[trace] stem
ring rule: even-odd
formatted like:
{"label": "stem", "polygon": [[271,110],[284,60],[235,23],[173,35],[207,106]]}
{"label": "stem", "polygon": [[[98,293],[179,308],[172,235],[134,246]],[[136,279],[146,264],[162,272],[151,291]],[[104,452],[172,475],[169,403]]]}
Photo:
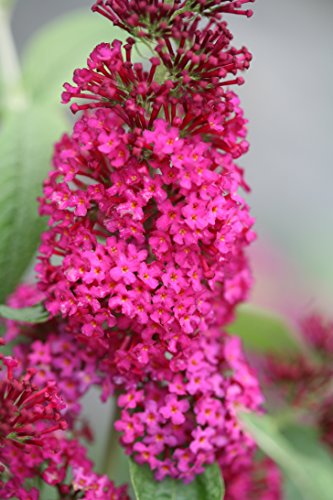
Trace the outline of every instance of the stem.
{"label": "stem", "polygon": [[0,68],[2,96],[2,104],[5,110],[10,111],[18,111],[26,108],[27,104],[27,99],[22,84],[20,65],[10,25],[10,9],[8,8],[9,2],[7,1],[0,0]]}
{"label": "stem", "polygon": [[118,450],[119,446],[119,441],[118,443],[119,436],[117,432],[114,428],[114,423],[119,419],[120,415],[120,411],[119,407],[115,405],[111,416],[110,421],[107,440],[104,454],[103,465],[103,473],[109,475],[113,468],[113,467],[117,461]]}
{"label": "stem", "polygon": [[129,475],[128,460],[119,442],[120,435],[114,428],[114,422],[120,418],[120,409],[116,407],[112,416],[110,424],[108,439],[106,446],[103,467],[103,473],[107,475],[115,484],[117,486],[125,483],[129,483],[130,481]]}

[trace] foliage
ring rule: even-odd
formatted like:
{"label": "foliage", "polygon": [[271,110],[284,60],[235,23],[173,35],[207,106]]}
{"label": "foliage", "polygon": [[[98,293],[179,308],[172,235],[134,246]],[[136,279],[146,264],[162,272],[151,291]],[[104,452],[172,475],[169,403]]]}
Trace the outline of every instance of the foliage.
{"label": "foliage", "polygon": [[196,479],[189,484],[169,478],[157,482],[154,478],[153,474],[149,467],[136,464],[134,461],[130,460],[130,476],[137,500],[149,500],[153,499],[166,500],[222,500],[224,496],[224,488],[223,481],[218,464],[209,465],[203,474],[196,477]]}
{"label": "foliage", "polygon": [[0,317],[20,322],[36,324],[45,322],[48,318],[48,314],[40,303],[36,305],[31,307],[27,307],[18,309],[12,308],[5,305],[0,305]]}
{"label": "foliage", "polygon": [[285,320],[272,312],[264,310],[248,305],[243,305],[238,308],[235,321],[227,328],[229,332],[237,335],[242,338],[244,345],[247,349],[262,353],[272,352],[277,353],[296,352],[300,350],[300,346],[295,334]]}
{"label": "foliage", "polygon": [[43,105],[33,105],[22,111],[8,115],[2,126],[0,134],[0,154],[1,158],[0,175],[1,190],[0,195],[0,301],[3,302],[19,282],[28,266],[35,252],[40,239],[40,234],[46,224],[38,215],[36,198],[41,194],[42,181],[49,169],[53,142],[57,139],[64,129],[64,120],[58,112]]}
{"label": "foliage", "polygon": [[15,112],[6,112],[0,128],[0,182],[1,186],[0,199],[0,303],[5,300],[22,278],[30,263],[38,246],[40,235],[46,224],[38,215],[36,198],[41,194],[42,183],[49,169],[53,144],[67,128],[64,109],[61,113],[55,103],[60,100],[61,87],[65,80],[70,80],[73,69],[78,63],[84,64],[87,54],[97,43],[110,40],[116,36],[124,40],[124,34],[115,28],[110,28],[110,24],[101,22],[87,12],[77,11],[70,15],[56,20],[36,34],[28,44],[23,55],[22,68],[23,91],[28,98],[28,104]]}
{"label": "foliage", "polygon": [[275,418],[267,415],[259,416],[254,414],[242,413],[241,418],[247,431],[251,434],[260,448],[281,467],[285,474],[288,491],[288,498],[294,500],[298,498],[305,500],[330,500],[333,487],[333,461],[324,446],[320,444],[312,429],[293,424],[280,429]]}

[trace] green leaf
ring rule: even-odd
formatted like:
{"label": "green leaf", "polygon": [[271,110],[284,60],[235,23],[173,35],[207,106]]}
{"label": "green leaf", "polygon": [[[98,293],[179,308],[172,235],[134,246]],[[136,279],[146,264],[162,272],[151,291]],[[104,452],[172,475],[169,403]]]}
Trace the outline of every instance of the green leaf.
{"label": "green leaf", "polygon": [[39,490],[40,494],[40,498],[50,500],[59,500],[59,493],[56,487],[48,485],[48,484],[41,480],[40,484],[33,485]]}
{"label": "green leaf", "polygon": [[293,499],[308,500],[328,500],[332,499],[333,483],[333,462],[323,446],[307,428],[297,427],[286,427],[282,430],[278,427],[274,418],[267,416],[261,416],[244,412],[240,417],[248,433],[253,437],[260,448],[281,467],[285,475],[286,483],[286,492],[289,500]]}
{"label": "green leaf", "polygon": [[[311,473],[316,476],[316,481],[319,485],[319,494],[327,494],[327,492],[332,492],[333,484],[333,462],[332,457],[328,449],[320,441],[316,429],[304,426],[293,424],[281,429],[281,433],[296,450],[305,458],[311,462]],[[294,500],[294,497],[286,495],[286,499]],[[317,496],[317,498],[329,498],[326,496]]]}
{"label": "green leaf", "polygon": [[86,61],[93,48],[99,43],[112,41],[116,38],[122,40],[127,38],[128,34],[120,29],[115,27],[101,16],[88,11],[75,11],[71,14],[68,14],[64,17],[60,17],[40,30],[29,43],[24,53],[22,71],[24,81],[27,88],[31,93],[32,97],[39,99],[47,97],[60,101],[60,96],[64,82],[71,82],[74,68],[86,66]]}
{"label": "green leaf", "polygon": [[12,320],[28,323],[42,323],[47,321],[49,317],[48,311],[46,311],[41,303],[40,303],[33,306],[19,309],[9,307],[5,305],[0,305],[0,317]]}
{"label": "green leaf", "polygon": [[224,497],[224,485],[220,470],[216,463],[207,467],[204,473],[198,476],[190,484],[185,484],[181,481],[168,478],[161,481],[155,481],[153,473],[147,465],[142,466],[131,460],[129,461],[130,475],[133,487],[137,500],[222,500]]}
{"label": "green leaf", "polygon": [[291,353],[300,351],[301,347],[296,335],[284,320],[275,314],[252,306],[245,305],[238,308],[236,319],[227,329],[229,332],[238,336],[243,340],[244,345],[247,349],[259,352]]}
{"label": "green leaf", "polygon": [[49,169],[53,143],[59,136],[66,126],[61,114],[42,106],[35,106],[21,112],[8,115],[0,131],[0,155],[1,159],[0,168],[0,272],[0,303],[5,301],[6,297],[15,288],[34,255],[39,242],[41,232],[45,226],[45,221],[38,216],[37,197],[42,193],[42,183]]}

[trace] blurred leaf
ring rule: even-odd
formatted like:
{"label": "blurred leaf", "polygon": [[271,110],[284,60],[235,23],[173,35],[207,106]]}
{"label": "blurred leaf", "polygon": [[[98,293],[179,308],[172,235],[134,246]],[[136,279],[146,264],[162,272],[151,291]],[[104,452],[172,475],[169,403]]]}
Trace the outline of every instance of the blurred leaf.
{"label": "blurred leaf", "polygon": [[40,485],[37,485],[37,489],[38,489],[41,495],[40,498],[50,500],[59,500],[59,491],[54,486],[50,486],[44,482]]}
{"label": "blurred leaf", "polygon": [[36,304],[36,305],[29,307],[22,308],[18,309],[9,307],[5,305],[0,305],[0,317],[12,320],[17,321],[28,323],[42,323],[47,321],[49,317],[48,312],[44,308],[42,304]]}
{"label": "blurred leaf", "polygon": [[26,86],[34,98],[39,99],[47,97],[60,101],[62,87],[65,82],[71,82],[74,69],[86,66],[86,61],[93,48],[99,43],[112,41],[116,38],[122,40],[127,38],[128,34],[120,29],[115,27],[101,16],[88,11],[74,11],[74,12],[58,19],[44,27],[32,38],[24,53],[22,66],[23,78]]}
{"label": "blurred leaf", "polygon": [[207,467],[204,473],[198,476],[190,484],[185,484],[181,481],[168,478],[161,481],[156,481],[154,477],[153,473],[147,465],[141,466],[130,459],[129,463],[131,480],[137,500],[222,500],[224,497],[224,484],[218,464],[214,464]]}
{"label": "blurred leaf", "polygon": [[247,305],[238,307],[236,320],[226,329],[231,333],[240,337],[243,341],[245,348],[259,352],[280,352],[280,353],[300,351],[300,346],[294,334],[289,328],[282,318],[273,313],[255,308],[252,306]]}
{"label": "blurred leaf", "polygon": [[297,488],[294,484],[288,477],[284,477],[283,480],[283,500],[303,500],[303,498],[301,494]]}
{"label": "blurred leaf", "polygon": [[1,159],[0,170],[0,264],[0,302],[5,302],[6,297],[15,288],[34,255],[39,242],[40,234],[44,227],[44,221],[38,214],[36,197],[42,193],[42,183],[49,169],[53,143],[64,129],[66,124],[60,114],[45,107],[35,106],[19,113],[14,113],[8,116],[0,130],[0,155]]}
{"label": "blurred leaf", "polygon": [[308,428],[298,427],[285,427],[281,432],[273,417],[244,413],[240,415],[245,428],[263,451],[281,467],[286,477],[286,489],[289,499],[314,500],[328,500],[332,499],[333,483],[333,462],[323,446]]}
{"label": "blurred leaf", "polygon": [[[12,346],[7,344],[0,346],[1,354],[5,356],[11,356],[12,354]],[[0,331],[0,338],[2,335],[2,331]]]}
{"label": "blurred leaf", "polygon": [[[301,455],[312,463],[311,468],[311,474],[316,475],[316,480],[320,485],[322,492],[330,492],[332,498],[333,478],[333,461],[328,449],[320,441],[316,429],[311,428],[294,424],[281,429],[281,433],[288,441]],[[285,499],[291,500],[295,500],[295,495],[292,497],[290,493]],[[329,498],[324,496],[315,498]],[[289,486],[289,492],[291,489]]]}

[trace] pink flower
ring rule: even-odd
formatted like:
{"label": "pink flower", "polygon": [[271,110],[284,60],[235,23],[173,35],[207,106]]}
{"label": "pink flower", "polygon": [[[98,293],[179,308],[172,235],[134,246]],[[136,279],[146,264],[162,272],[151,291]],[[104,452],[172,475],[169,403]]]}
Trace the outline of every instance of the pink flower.
{"label": "pink flower", "polygon": [[134,306],[131,300],[130,294],[124,285],[117,285],[114,289],[115,295],[110,299],[108,304],[110,308],[116,310],[119,308],[124,315],[131,316],[134,314]]}
{"label": "pink flower", "polygon": [[141,442],[137,442],[134,446],[134,451],[138,453],[138,457],[137,459],[138,463],[148,463],[151,469],[155,469],[157,465],[156,453],[157,449],[155,445],[151,444],[149,445],[145,445]]}
{"label": "pink flower", "polygon": [[190,448],[193,453],[197,453],[201,449],[207,451],[212,450],[213,448],[212,443],[211,445],[210,438],[214,435],[214,431],[212,428],[208,427],[205,429],[200,428],[202,427],[197,427],[192,433],[193,438],[194,436],[194,441],[191,443]]}
{"label": "pink flower", "polygon": [[200,425],[214,425],[218,420],[219,426],[223,423],[218,419],[222,417],[224,410],[221,402],[215,399],[203,398],[196,404],[195,411],[197,415],[197,420]]}
{"label": "pink flower", "polygon": [[159,285],[159,281],[154,277],[160,276],[160,270],[157,266],[153,264],[148,267],[145,263],[141,263],[139,269],[138,276],[149,288],[154,289]]}
{"label": "pink flower", "polygon": [[117,266],[110,270],[110,277],[116,281],[122,281],[126,284],[131,284],[136,281],[136,277],[133,271],[137,271],[137,267],[138,267],[136,262],[129,259],[124,254],[119,254],[117,261]]}
{"label": "pink flower", "polygon": [[100,135],[98,137],[98,141],[100,144],[97,149],[103,153],[107,154],[112,158],[114,152],[117,148],[120,143],[117,133],[114,131],[107,133],[103,130]]}
{"label": "pink flower", "polygon": [[177,293],[179,293],[184,285],[185,285],[185,281],[182,275],[182,271],[171,264],[167,267],[167,268],[165,273],[163,274],[162,279],[163,282],[166,287],[170,287],[171,288]]}
{"label": "pink flower", "polygon": [[123,432],[122,441],[127,444],[133,442],[136,438],[140,436],[144,428],[140,421],[140,419],[137,415],[133,415],[133,417],[131,417],[124,412],[121,419],[115,423],[115,429],[119,432]]}
{"label": "pink flower", "polygon": [[185,420],[184,414],[189,408],[189,404],[187,400],[179,400],[175,395],[167,396],[166,401],[167,404],[160,409],[160,411],[164,418],[171,419],[172,423],[176,425],[182,424]]}
{"label": "pink flower", "polygon": [[179,137],[179,133],[177,128],[168,128],[166,124],[163,120],[155,120],[155,127],[154,131],[150,131],[146,130],[143,135],[147,142],[154,144],[154,147],[159,150],[160,154],[170,155],[177,151],[181,150],[183,142]]}

